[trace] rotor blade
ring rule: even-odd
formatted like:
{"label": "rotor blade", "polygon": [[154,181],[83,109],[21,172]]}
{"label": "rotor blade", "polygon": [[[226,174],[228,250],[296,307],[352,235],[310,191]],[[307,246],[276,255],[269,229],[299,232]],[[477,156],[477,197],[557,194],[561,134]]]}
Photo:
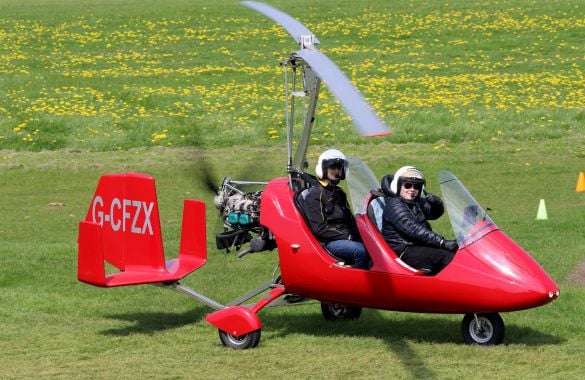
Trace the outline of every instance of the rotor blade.
{"label": "rotor blade", "polygon": [[341,70],[326,56],[318,50],[301,49],[295,54],[304,60],[318,75],[322,79],[337,98],[346,112],[351,118],[359,133],[366,136],[378,136],[390,134],[392,132],[375,113],[372,109]]}
{"label": "rotor blade", "polygon": [[310,30],[297,20],[285,13],[269,5],[260,2],[252,1],[243,1],[242,4],[270,18],[282,26],[295,40],[300,45],[302,41],[302,36],[312,36],[313,44],[319,44],[319,41]]}

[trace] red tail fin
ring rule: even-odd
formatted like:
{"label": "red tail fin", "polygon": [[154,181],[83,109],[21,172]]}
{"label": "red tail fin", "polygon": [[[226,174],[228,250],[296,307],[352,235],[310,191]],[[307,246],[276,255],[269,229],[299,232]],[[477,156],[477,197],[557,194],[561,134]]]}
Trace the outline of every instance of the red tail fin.
{"label": "red tail fin", "polygon": [[[173,281],[180,279],[205,264],[206,257],[205,207],[203,201],[185,200],[180,251],[178,259],[165,261],[154,178],[143,174],[128,173],[126,174],[111,174],[102,176],[85,219],[80,224],[78,242],[79,246],[78,259],[78,280],[100,286],[115,286]],[[106,276],[105,261],[121,271]]]}

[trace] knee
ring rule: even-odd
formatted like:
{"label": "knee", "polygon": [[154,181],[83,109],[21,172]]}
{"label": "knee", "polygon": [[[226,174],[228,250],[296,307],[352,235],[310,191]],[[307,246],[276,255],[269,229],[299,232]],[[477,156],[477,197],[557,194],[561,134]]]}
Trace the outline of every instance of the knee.
{"label": "knee", "polygon": [[367,256],[367,252],[364,245],[362,243],[356,242],[354,245],[354,254],[355,254],[362,257]]}

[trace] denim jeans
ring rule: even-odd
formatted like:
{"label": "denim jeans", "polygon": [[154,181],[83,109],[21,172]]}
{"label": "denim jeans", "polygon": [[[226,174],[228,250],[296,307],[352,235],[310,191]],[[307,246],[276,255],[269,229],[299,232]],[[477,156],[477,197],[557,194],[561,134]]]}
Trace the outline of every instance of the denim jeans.
{"label": "denim jeans", "polygon": [[353,264],[357,268],[364,269],[368,269],[369,263],[369,256],[363,244],[359,242],[348,240],[335,240],[326,244],[326,248],[334,255]]}

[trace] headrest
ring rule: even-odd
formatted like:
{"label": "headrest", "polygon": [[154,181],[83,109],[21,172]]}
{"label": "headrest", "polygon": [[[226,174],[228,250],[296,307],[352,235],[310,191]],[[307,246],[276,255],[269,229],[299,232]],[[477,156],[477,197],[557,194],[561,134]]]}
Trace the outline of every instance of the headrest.
{"label": "headrest", "polygon": [[381,180],[381,189],[385,196],[391,196],[395,195],[391,192],[391,188],[390,186],[394,176],[393,174],[390,174],[383,176]]}

